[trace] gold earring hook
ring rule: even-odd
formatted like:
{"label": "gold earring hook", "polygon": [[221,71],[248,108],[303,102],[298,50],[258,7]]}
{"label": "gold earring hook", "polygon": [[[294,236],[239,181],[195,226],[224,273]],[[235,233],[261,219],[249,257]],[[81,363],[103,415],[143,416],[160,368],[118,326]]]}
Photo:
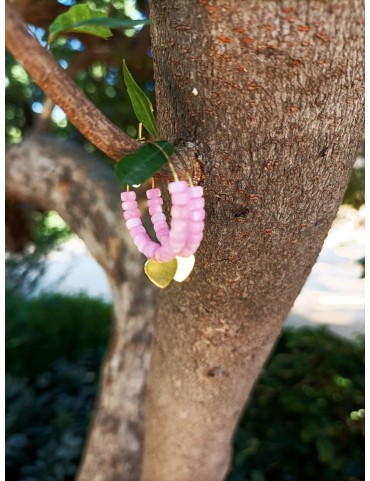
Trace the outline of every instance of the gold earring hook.
{"label": "gold earring hook", "polygon": [[142,128],[143,126],[141,122],[139,122],[138,129],[138,140],[140,141],[144,140],[143,136],[142,135]]}
{"label": "gold earring hook", "polygon": [[175,147],[175,153],[178,157],[184,169],[186,175],[188,179],[190,186],[193,186],[192,178],[188,170],[184,159],[181,153]]}

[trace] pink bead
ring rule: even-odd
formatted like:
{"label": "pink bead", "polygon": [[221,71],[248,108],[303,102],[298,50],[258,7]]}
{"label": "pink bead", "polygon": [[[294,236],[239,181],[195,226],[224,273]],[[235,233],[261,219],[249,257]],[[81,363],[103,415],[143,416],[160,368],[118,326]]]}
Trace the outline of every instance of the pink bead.
{"label": "pink bead", "polygon": [[152,242],[152,241],[146,233],[144,234],[140,234],[135,237],[134,241],[137,246],[143,245],[143,244],[147,243]]}
{"label": "pink bead", "polygon": [[190,209],[193,210],[198,210],[203,209],[205,205],[205,201],[203,197],[199,198],[195,198],[191,199],[190,204]]}
{"label": "pink bead", "polygon": [[142,242],[145,241],[149,240],[149,238],[147,234],[145,233],[139,233],[134,236],[132,236],[134,243],[137,245]]}
{"label": "pink bead", "polygon": [[161,247],[160,249],[162,253],[170,254],[171,252],[173,255],[173,252],[171,248],[168,243],[167,243],[162,246]]}
{"label": "pink bead", "polygon": [[151,216],[152,216],[158,213],[163,213],[162,207],[157,205],[149,207],[149,212]]}
{"label": "pink bead", "polygon": [[121,195],[121,200],[124,201],[129,201],[136,200],[136,193],[133,191],[128,191],[126,192],[122,192]]}
{"label": "pink bead", "polygon": [[167,246],[161,246],[155,253],[155,259],[160,262],[167,262],[175,258],[176,256],[176,254]]}
{"label": "pink bead", "polygon": [[150,189],[146,191],[147,200],[148,199],[161,198],[161,192],[159,188],[153,188],[155,189]]}
{"label": "pink bead", "polygon": [[153,223],[153,226],[156,233],[160,230],[165,229],[166,229],[168,233],[169,229],[168,228],[167,222],[161,221],[159,222]]}
{"label": "pink bead", "polygon": [[137,244],[136,244],[139,251],[144,254],[145,250],[149,247],[151,242],[153,242],[149,239],[147,239],[142,241],[141,241]]}
{"label": "pink bead", "polygon": [[155,254],[155,259],[159,262],[168,262],[174,259],[177,256],[174,254],[169,254],[159,253],[159,250],[157,250]]}
{"label": "pink bead", "polygon": [[128,210],[123,213],[124,219],[127,220],[131,218],[139,217],[140,219],[141,214],[139,209],[135,209],[131,210]]}
{"label": "pink bead", "polygon": [[144,226],[140,225],[139,225],[130,230],[130,235],[133,237],[140,233],[146,233]]}
{"label": "pink bead", "polygon": [[193,186],[189,188],[189,193],[191,198],[199,198],[203,196],[203,188],[200,186]]}
{"label": "pink bead", "polygon": [[188,252],[186,256],[182,254],[182,257],[186,257],[190,255],[195,254],[198,249],[200,245],[200,243],[196,243],[198,244],[190,245],[188,248]]}
{"label": "pink bead", "polygon": [[181,252],[181,257],[188,257],[192,255],[195,251],[192,250],[187,247],[185,247]]}
{"label": "pink bead", "polygon": [[185,245],[185,241],[183,242],[177,242],[170,240],[169,239],[169,244],[173,251],[175,255],[176,256],[181,254],[181,252]]}
{"label": "pink bead", "polygon": [[148,206],[150,206],[159,205],[159,206],[163,205],[163,200],[160,196],[159,198],[154,198],[147,201]]}
{"label": "pink bead", "polygon": [[171,194],[177,193],[184,192],[188,190],[188,183],[185,181],[176,181],[168,184],[168,189]]}
{"label": "pink bead", "polygon": [[136,201],[126,201],[122,203],[122,206],[123,210],[132,210],[138,207],[138,205]]}
{"label": "pink bead", "polygon": [[149,243],[151,244],[147,244],[147,245],[144,252],[143,252],[146,257],[149,258],[153,258],[155,254],[155,253],[160,247],[159,245],[153,242]]}
{"label": "pink bead", "polygon": [[205,213],[204,209],[200,209],[202,210],[198,210],[192,211],[190,213],[190,218],[191,222],[196,222],[203,221],[205,217]]}
{"label": "pink bead", "polygon": [[156,222],[166,221],[166,218],[164,214],[162,213],[155,213],[151,218],[153,224],[158,223]]}
{"label": "pink bead", "polygon": [[171,234],[167,242],[168,242],[168,246],[174,251],[176,255],[180,253],[180,251],[184,248],[186,243],[186,239],[182,237],[181,238],[171,237]]}
{"label": "pink bead", "polygon": [[177,232],[172,229],[169,234],[171,240],[172,239],[180,241],[186,241],[187,237],[188,237],[186,233],[186,232],[181,231],[177,231]]}
{"label": "pink bead", "polygon": [[189,224],[189,232],[192,233],[202,232],[204,229],[204,222],[202,221],[198,222],[193,222]]}
{"label": "pink bead", "polygon": [[183,219],[187,219],[188,217],[188,210],[182,206],[172,206],[171,211],[171,216],[172,218]]}
{"label": "pink bead", "polygon": [[188,242],[189,244],[197,242],[201,242],[203,238],[203,233],[193,233],[188,236]]}
{"label": "pink bead", "polygon": [[168,241],[168,236],[164,236],[162,237],[158,237],[159,244],[162,245]]}
{"label": "pink bead", "polygon": [[133,218],[126,221],[126,225],[129,230],[140,225],[142,225],[141,219],[139,218]]}
{"label": "pink bead", "polygon": [[149,243],[144,243],[146,244],[137,245],[137,247],[140,253],[144,254],[145,256],[145,251],[146,251],[149,245],[147,244]]}
{"label": "pink bead", "polygon": [[159,241],[162,242],[162,239],[167,239],[169,236],[169,232],[168,228],[166,229],[159,229],[156,233],[156,235]]}
{"label": "pink bead", "polygon": [[184,234],[184,238],[185,237],[187,228],[187,222],[182,220],[176,219],[172,219],[171,222],[171,233],[172,231],[176,232],[180,232]]}
{"label": "pink bead", "polygon": [[183,206],[189,203],[189,195],[187,191],[183,193],[177,193],[172,195],[171,197],[173,206]]}

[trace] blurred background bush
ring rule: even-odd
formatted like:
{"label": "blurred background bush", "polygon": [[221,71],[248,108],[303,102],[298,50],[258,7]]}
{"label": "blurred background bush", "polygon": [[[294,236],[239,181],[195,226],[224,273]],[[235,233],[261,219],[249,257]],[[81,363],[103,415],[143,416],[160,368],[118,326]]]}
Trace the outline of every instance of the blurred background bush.
{"label": "blurred background bush", "polygon": [[[45,260],[48,254],[58,248],[72,233],[54,212],[42,212],[7,199],[6,312],[6,481],[68,481],[75,478],[99,383],[99,370],[107,345],[111,323],[111,306],[107,303],[81,295],[43,294],[35,298],[35,289],[45,273]],[[326,329],[285,328],[277,345],[257,384],[235,436],[233,467],[228,481],[355,481],[364,479],[364,343],[361,337],[356,340],[341,339]],[[115,33],[107,42],[82,35],[76,38],[60,37],[52,51],[63,67],[68,69],[86,95],[117,125],[134,138],[137,134],[137,125],[124,86],[121,69],[122,58],[126,58],[129,67],[135,78],[151,99],[155,103],[149,33],[147,28]],[[111,162],[76,131],[59,108],[49,104],[40,90],[10,54],[6,52],[6,140],[8,144],[21,142],[25,136],[37,129],[43,129],[61,138],[80,144],[85,150]],[[94,8],[109,9],[110,16],[137,18],[148,15],[147,1],[121,0],[85,0]],[[345,203],[358,209],[364,204],[364,152],[362,148],[344,199]],[[31,29],[43,43],[46,39],[44,11],[42,21],[32,20]],[[59,1],[60,8],[74,4],[74,0]]]}
{"label": "blurred background bush", "polygon": [[[235,435],[233,468],[228,481],[310,481],[314,479],[319,481],[364,480],[364,338],[353,341],[339,338],[325,328],[285,328],[278,343],[255,388],[246,412]],[[6,319],[6,481],[68,481],[73,479],[78,465],[98,386],[99,367],[107,345],[111,321],[111,306],[101,301],[80,296],[70,296],[51,294],[32,299],[22,297],[10,289],[7,293]]]}

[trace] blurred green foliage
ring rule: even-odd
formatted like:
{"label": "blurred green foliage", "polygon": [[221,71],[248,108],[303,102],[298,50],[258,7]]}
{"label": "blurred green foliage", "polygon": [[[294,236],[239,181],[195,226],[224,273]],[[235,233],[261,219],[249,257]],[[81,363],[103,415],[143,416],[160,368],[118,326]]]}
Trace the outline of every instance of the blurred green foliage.
{"label": "blurred green foliage", "polygon": [[46,246],[54,248],[59,244],[69,238],[72,233],[67,225],[57,213],[53,211],[43,211],[45,212],[33,211],[33,219],[31,236],[31,240],[35,246],[42,248]]}
{"label": "blurred green foliage", "polygon": [[6,481],[72,481],[75,477],[96,395],[99,369],[104,351],[103,347],[88,350],[74,360],[58,359],[44,366],[44,372],[32,379],[6,374]]}
{"label": "blurred green foliage", "polygon": [[[79,72],[76,77],[76,82],[89,99],[114,123],[134,138],[137,134],[137,121],[123,81],[122,69],[117,66],[107,66],[104,62],[98,61],[84,70]],[[6,89],[5,130],[7,143],[19,143],[31,128],[35,126],[43,108],[44,96],[39,88],[35,86],[23,68],[7,52],[6,57],[6,81],[8,85]],[[79,143],[90,153],[94,152],[98,155],[105,157],[73,127],[59,108],[55,107],[52,115],[51,126],[51,132],[61,139],[69,139]],[[68,59],[73,51],[69,45],[80,45],[80,41],[63,39],[57,40],[58,46],[55,50],[64,65],[68,65]],[[154,104],[153,84],[150,80],[138,79],[138,83]],[[149,56],[147,61],[151,63],[151,59]]]}
{"label": "blurred green foliage", "polygon": [[111,324],[111,306],[97,299],[88,299],[83,296],[67,296],[52,294],[33,299],[22,298],[17,292],[7,291],[6,308],[6,481],[72,481],[75,477],[97,390],[99,370],[108,340]]}
{"label": "blurred green foliage", "polygon": [[358,158],[353,169],[349,184],[346,191],[343,201],[344,204],[350,205],[357,209],[359,209],[365,202],[365,161],[364,152],[362,152],[362,155],[358,157]]}
{"label": "blurred green foliage", "polygon": [[255,388],[246,412],[236,433],[234,442],[235,452],[232,472],[227,481],[351,481],[364,480],[364,340],[360,337],[355,343],[340,338],[323,328],[316,329],[302,328],[298,330],[285,329]]}
{"label": "blurred green foliage", "polygon": [[[135,79],[154,105],[155,101],[152,68],[152,59],[149,48],[138,49],[137,44],[141,38],[141,28],[114,32],[114,37],[108,41],[102,40],[100,46],[93,42],[90,35],[62,36],[54,42],[51,51],[63,68],[72,68],[75,81],[88,98],[114,123],[134,138],[137,134],[137,121],[123,81],[122,62],[123,58],[127,59],[131,70],[135,72]],[[11,143],[21,142],[24,137],[37,123],[42,110],[45,97],[42,91],[32,81],[21,65],[16,62],[10,53],[6,51],[5,77],[6,93],[6,142]],[[84,0],[64,2],[68,6],[78,3],[86,3],[93,9],[105,10],[111,18],[124,19],[132,19],[144,18],[147,13],[141,9],[147,3],[130,0]],[[61,139],[69,139],[79,143],[89,152],[108,159],[83,137],[68,121],[61,110],[57,106],[52,113],[51,132]],[[31,26],[33,32],[45,46],[47,42],[47,32],[42,28]],[[139,57],[134,54],[139,51],[144,54]],[[89,59],[89,51],[93,53]],[[80,63],[82,68],[77,67]]]}
{"label": "blurred green foliage", "polygon": [[98,299],[90,299],[83,295],[69,296],[58,294],[46,294],[38,298],[24,298],[15,291],[10,290],[6,291],[6,350],[7,372],[20,376],[31,378],[39,374],[57,358],[73,360],[82,352],[88,349],[104,346],[108,339],[112,312],[111,306]]}
{"label": "blurred green foliage", "polygon": [[[228,481],[351,481],[364,480],[364,343],[362,338],[352,341],[339,338],[325,329],[285,329],[253,392],[246,412],[242,418],[234,440],[234,460]],[[6,403],[7,407],[6,436],[6,481],[72,481],[76,472],[94,401],[100,364],[107,343],[111,320],[111,307],[98,300],[77,296],[50,295],[35,299],[26,299],[13,292],[8,292],[6,311]]]}
{"label": "blurred green foliage", "polygon": [[6,280],[6,284],[9,290],[15,290],[24,295],[32,293],[45,273],[46,267],[46,257],[52,250],[56,250],[64,240],[68,239],[72,234],[69,228],[57,213],[53,211],[33,211],[32,216],[32,224],[30,241],[21,253],[7,253],[5,265]]}

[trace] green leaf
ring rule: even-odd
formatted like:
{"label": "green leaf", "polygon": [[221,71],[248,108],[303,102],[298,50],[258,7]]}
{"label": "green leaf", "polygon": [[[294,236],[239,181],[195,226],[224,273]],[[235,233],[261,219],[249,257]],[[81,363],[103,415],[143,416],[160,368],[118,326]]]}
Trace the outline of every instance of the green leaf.
{"label": "green leaf", "polygon": [[125,61],[123,59],[123,69],[124,79],[127,89],[130,98],[136,115],[139,121],[143,124],[147,131],[151,134],[156,138],[158,138],[159,134],[156,124],[151,103],[148,98],[145,94],[137,84],[133,78],[126,65]]}
{"label": "green leaf", "polygon": [[[160,149],[153,144],[147,143],[134,152],[126,155],[115,165],[115,172],[119,182],[122,187],[128,185],[132,186],[133,185],[141,184],[152,177],[155,173],[159,171],[166,162],[166,159]],[[166,153],[170,157],[174,152],[174,146],[167,141],[161,140],[156,142]]]}
{"label": "green leaf", "polygon": [[60,33],[73,32],[84,33],[97,36],[105,39],[113,35],[110,29],[103,25],[86,24],[85,23],[97,18],[102,19],[102,18],[107,19],[107,14],[105,11],[93,10],[86,4],[72,6],[66,13],[59,15],[49,27],[49,34],[48,43],[51,44]]}

